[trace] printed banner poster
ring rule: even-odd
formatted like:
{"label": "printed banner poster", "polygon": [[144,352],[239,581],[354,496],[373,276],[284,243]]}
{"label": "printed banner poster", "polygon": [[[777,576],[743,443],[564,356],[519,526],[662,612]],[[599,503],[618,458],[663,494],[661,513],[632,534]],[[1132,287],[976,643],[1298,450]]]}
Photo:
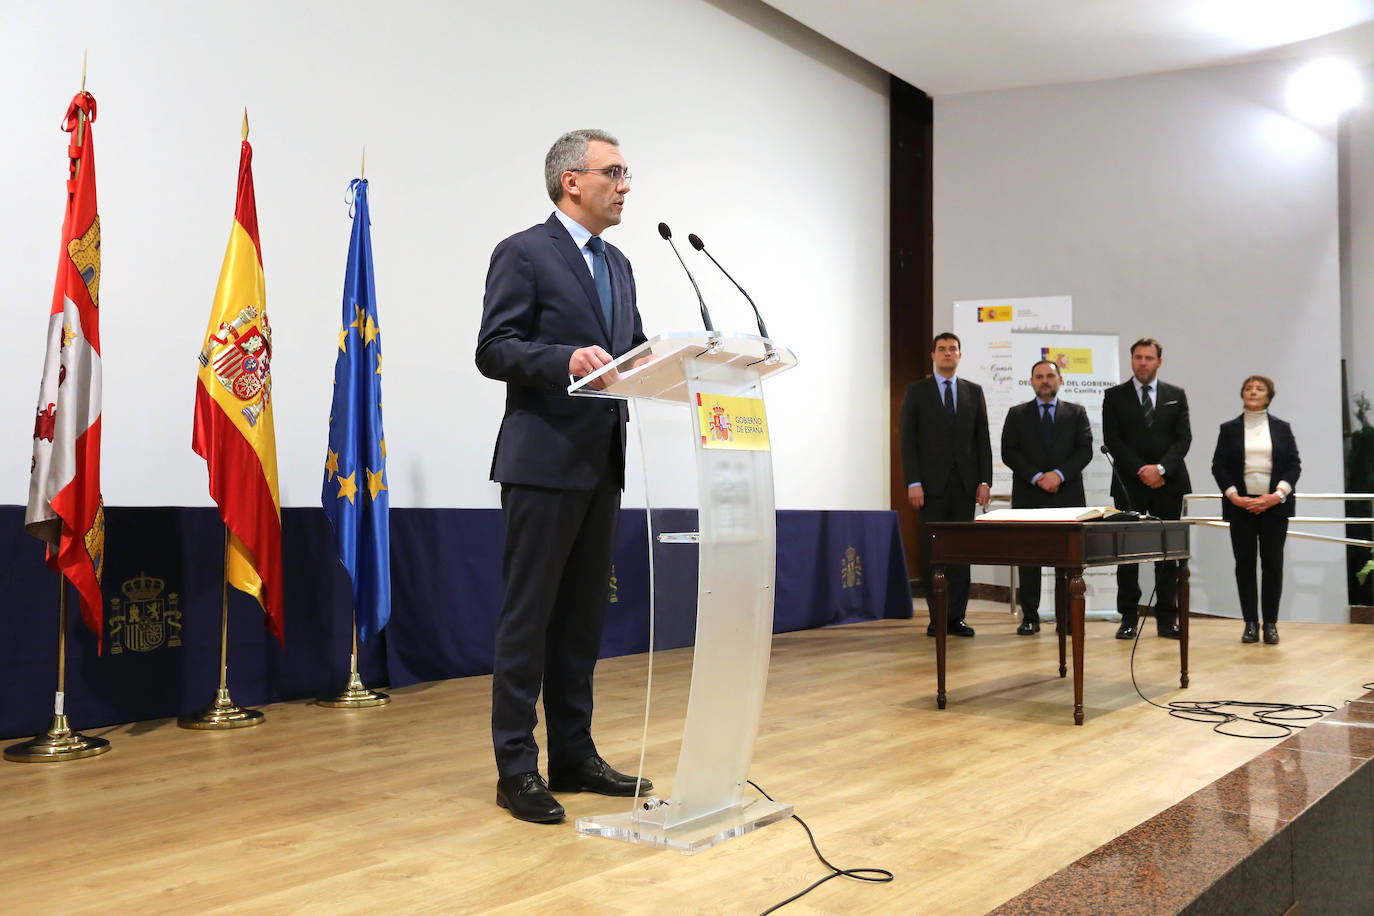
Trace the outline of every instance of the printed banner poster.
{"label": "printed banner poster", "polygon": [[697,398],[698,431],[704,448],[717,449],[769,451],[770,446],[763,400],[758,398],[748,398],[698,393]]}
{"label": "printed banner poster", "polygon": [[1025,391],[1017,382],[1029,377],[1029,363],[1013,359],[1013,332],[1026,330],[1067,331],[1072,330],[1072,296],[1054,296],[954,301],[953,306],[953,330],[961,338],[962,360],[958,369],[958,375],[983,387],[987,405],[990,434],[994,455],[994,472],[991,484],[994,496],[1009,496],[1011,488],[1011,473],[998,459],[1002,426],[1009,408],[1025,398]]}

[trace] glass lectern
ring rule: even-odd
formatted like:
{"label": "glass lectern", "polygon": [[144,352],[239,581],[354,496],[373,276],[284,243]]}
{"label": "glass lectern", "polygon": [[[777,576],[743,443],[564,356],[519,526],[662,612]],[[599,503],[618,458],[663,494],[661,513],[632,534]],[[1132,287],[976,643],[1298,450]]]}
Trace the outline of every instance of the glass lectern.
{"label": "glass lectern", "polygon": [[[636,798],[630,811],[577,819],[578,832],[692,853],[792,815],[792,805],[744,795],[760,722],[767,678],[773,624],[776,533],[772,466],[762,380],[797,364],[793,353],[757,336],[684,332],[660,335],[570,387],[573,394],[676,403],[688,408],[699,498],[698,531],[658,535],[659,540],[699,544],[696,639],[690,690],[678,764],[669,799]],[[649,353],[655,360],[637,368],[628,368]],[[600,391],[593,387],[602,379],[609,380]]]}

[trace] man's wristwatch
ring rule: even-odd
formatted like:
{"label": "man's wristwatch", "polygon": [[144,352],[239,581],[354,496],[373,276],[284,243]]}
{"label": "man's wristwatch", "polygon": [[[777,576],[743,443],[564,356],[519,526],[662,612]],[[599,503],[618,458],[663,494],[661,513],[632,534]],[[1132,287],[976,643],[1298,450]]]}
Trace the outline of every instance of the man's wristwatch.
{"label": "man's wristwatch", "polygon": [[1165,474],[1165,468],[1162,464],[1157,464],[1155,467],[1162,478]]}
{"label": "man's wristwatch", "polygon": [[1278,498],[1278,502],[1281,504],[1285,503],[1288,495],[1285,491],[1276,491],[1275,494]]}

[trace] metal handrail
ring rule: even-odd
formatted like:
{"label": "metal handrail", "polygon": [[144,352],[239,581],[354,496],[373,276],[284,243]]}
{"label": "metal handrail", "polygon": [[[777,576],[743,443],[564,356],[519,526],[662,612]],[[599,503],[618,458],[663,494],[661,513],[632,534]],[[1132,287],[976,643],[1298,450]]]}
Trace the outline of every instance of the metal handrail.
{"label": "metal handrail", "polygon": [[[1290,530],[1287,536],[1370,548],[1374,550],[1374,540],[1326,535],[1300,531]],[[1293,516],[1290,523],[1339,524],[1374,524],[1374,517],[1349,517]],[[1374,494],[1358,493],[1301,493],[1299,498],[1306,500],[1370,501],[1374,509]],[[1221,516],[1199,516],[1183,515],[1181,520],[1208,527],[1229,528],[1229,523],[1223,521]],[[1219,493],[1206,494],[1193,493],[1184,495],[1184,501],[1191,499],[1220,499],[1224,495]]]}
{"label": "metal handrail", "polygon": [[[1302,492],[1297,495],[1303,499],[1332,500],[1374,500],[1374,493],[1312,493]],[[1220,493],[1191,493],[1184,496],[1185,500],[1203,498],[1220,499],[1224,495]]]}

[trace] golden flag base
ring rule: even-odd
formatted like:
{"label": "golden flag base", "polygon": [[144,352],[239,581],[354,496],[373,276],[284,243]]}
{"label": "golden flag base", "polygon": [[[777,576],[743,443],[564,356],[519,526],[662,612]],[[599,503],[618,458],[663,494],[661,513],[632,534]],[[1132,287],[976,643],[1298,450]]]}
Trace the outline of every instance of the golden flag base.
{"label": "golden flag base", "polygon": [[356,670],[351,673],[349,682],[345,690],[331,697],[317,698],[316,705],[332,708],[362,708],[386,705],[391,702],[390,695],[365,688]]}
{"label": "golden flag base", "polygon": [[[214,701],[206,708],[196,713],[180,717],[177,722],[180,727],[190,729],[217,730],[244,728],[262,724],[265,720],[264,714],[258,710],[238,708],[232,701],[227,686],[228,597],[228,555],[230,543],[230,531],[226,524],[224,535],[225,573],[222,583],[222,607],[219,687]],[[247,132],[246,109],[245,110],[245,140]]]}
{"label": "golden flag base", "polygon": [[16,762],[57,762],[95,756],[108,752],[111,746],[107,740],[75,733],[70,730],[66,715],[60,714],[54,716],[51,726],[47,732],[32,739],[6,748],[3,755],[5,760]]}
{"label": "golden flag base", "polygon": [[221,687],[218,691],[215,701],[205,709],[193,714],[183,716],[178,719],[178,725],[183,728],[194,729],[232,729],[261,725],[266,720],[264,715],[260,710],[238,708],[232,701],[227,688]]}
{"label": "golden flag base", "polygon": [[67,608],[66,574],[59,573],[58,675],[53,718],[47,732],[27,741],[7,747],[3,755],[5,760],[15,762],[57,762],[95,756],[108,752],[111,744],[105,739],[88,737],[70,730],[68,719],[64,712]]}

